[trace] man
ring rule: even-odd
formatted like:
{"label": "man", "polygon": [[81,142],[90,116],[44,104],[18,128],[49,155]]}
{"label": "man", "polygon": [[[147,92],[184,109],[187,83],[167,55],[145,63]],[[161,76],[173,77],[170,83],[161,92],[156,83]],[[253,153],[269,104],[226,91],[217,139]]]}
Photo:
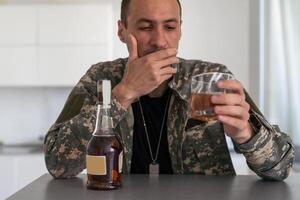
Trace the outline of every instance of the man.
{"label": "man", "polygon": [[177,59],[176,55],[181,34],[181,9],[180,2],[176,0],[122,0],[121,19],[118,23],[118,35],[121,41],[127,44],[129,55],[128,59],[118,59],[114,61],[98,63],[92,66],[75,87],[71,93],[60,116],[47,134],[45,140],[45,157],[47,168],[54,178],[67,178],[75,176],[85,168],[85,150],[95,125],[95,107],[98,102],[97,93],[97,81],[105,79],[111,80],[113,88],[112,93],[112,112],[117,131],[124,144],[124,173],[149,173],[149,168],[156,166],[161,173],[187,174],[191,173],[209,175],[231,175],[235,174],[226,142],[224,133],[233,139],[236,151],[244,154],[248,165],[254,172],[265,179],[282,180],[288,176],[294,160],[294,147],[289,137],[272,126],[265,120],[244,90],[240,82],[234,80],[219,82],[218,87],[233,90],[231,94],[214,95],[211,100],[214,105],[214,110],[217,115],[217,121],[208,123],[191,119],[188,114],[188,104],[190,96],[191,76],[205,72],[221,72],[230,73],[228,69],[223,65],[196,60]]}

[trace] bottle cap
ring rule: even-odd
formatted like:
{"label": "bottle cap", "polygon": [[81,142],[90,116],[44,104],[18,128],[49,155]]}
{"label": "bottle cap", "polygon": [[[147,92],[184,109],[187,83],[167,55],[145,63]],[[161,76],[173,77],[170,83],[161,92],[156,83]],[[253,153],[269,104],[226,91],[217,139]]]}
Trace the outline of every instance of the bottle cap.
{"label": "bottle cap", "polygon": [[110,107],[111,101],[111,84],[110,80],[103,80],[102,82],[102,86],[103,102],[103,107]]}

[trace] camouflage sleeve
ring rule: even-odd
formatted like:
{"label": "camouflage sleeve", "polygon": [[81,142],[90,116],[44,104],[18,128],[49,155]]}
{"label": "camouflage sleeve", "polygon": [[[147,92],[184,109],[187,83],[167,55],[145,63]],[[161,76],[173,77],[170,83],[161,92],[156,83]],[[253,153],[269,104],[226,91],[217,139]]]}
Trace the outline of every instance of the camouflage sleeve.
{"label": "camouflage sleeve", "polygon": [[[84,169],[86,168],[85,157],[86,148],[93,131],[96,117],[96,106],[98,99],[95,94],[96,93],[96,82],[91,78],[89,73],[87,73],[74,88],[69,96],[63,109],[57,120],[47,133],[44,142],[44,149],[46,166],[50,174],[55,178],[67,178],[74,177]],[[122,108],[114,98],[112,101],[112,111],[115,125],[125,116],[126,110]]]}
{"label": "camouflage sleeve", "polygon": [[246,143],[242,144],[235,144],[236,150],[239,152],[243,153],[247,161],[248,166],[252,170],[258,175],[264,179],[269,180],[284,180],[289,174],[293,164],[295,155],[294,154],[294,146],[292,142],[290,137],[273,126],[266,120],[257,108],[247,93],[246,94],[247,102],[251,105],[250,116],[250,124],[255,132],[255,136],[251,140]]}

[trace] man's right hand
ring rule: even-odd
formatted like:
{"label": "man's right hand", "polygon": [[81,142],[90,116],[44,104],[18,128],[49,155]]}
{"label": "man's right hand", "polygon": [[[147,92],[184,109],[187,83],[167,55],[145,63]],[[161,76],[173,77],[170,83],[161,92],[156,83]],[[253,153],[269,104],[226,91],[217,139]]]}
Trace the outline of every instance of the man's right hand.
{"label": "man's right hand", "polygon": [[144,95],[148,94],[157,88],[165,81],[172,77],[176,73],[176,69],[172,68],[171,65],[179,62],[179,60],[176,56],[177,52],[177,48],[169,48],[161,50],[154,52],[142,57],[138,57],[137,41],[133,35],[129,35],[128,42],[128,46],[129,56],[126,70],[122,80],[112,91],[113,95],[121,104],[124,108],[128,108],[129,105],[137,98]]}

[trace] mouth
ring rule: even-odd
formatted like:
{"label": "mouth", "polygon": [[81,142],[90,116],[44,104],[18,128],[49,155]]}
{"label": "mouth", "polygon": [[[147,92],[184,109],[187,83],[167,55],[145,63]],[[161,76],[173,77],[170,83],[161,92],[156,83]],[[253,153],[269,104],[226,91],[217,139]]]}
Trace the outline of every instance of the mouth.
{"label": "mouth", "polygon": [[166,49],[167,48],[156,48],[154,49],[150,49],[145,51],[144,54],[145,55],[147,55],[158,51]]}

